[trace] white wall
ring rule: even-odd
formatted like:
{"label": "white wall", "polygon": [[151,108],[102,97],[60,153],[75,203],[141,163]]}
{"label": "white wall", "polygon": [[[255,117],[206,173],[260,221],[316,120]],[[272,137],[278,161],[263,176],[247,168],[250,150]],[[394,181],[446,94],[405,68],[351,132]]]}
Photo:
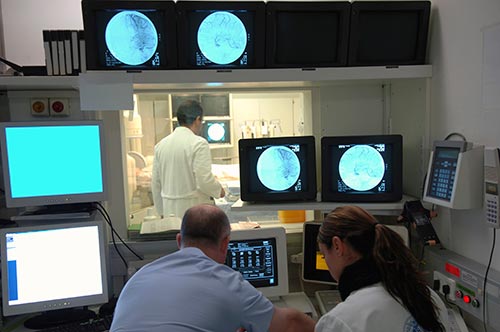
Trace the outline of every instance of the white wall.
{"label": "white wall", "polygon": [[[433,13],[431,31],[430,61],[433,66],[433,75],[431,85],[431,140],[443,140],[448,133],[457,132],[464,134],[468,141],[489,146],[500,146],[500,104],[497,109],[489,110],[483,109],[481,105],[482,60],[483,52],[482,29],[500,23],[500,0],[433,0]],[[435,220],[434,224],[446,247],[460,254],[487,265],[492,242],[492,231],[484,226],[483,209],[464,211],[439,209],[440,216]],[[500,271],[499,247],[497,243],[492,267]]]}

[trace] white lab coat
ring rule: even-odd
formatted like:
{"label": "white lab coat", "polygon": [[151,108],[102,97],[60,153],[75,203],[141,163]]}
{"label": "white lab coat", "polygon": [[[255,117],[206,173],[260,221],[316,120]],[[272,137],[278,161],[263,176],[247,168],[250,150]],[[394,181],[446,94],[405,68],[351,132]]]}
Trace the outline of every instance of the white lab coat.
{"label": "white lab coat", "polygon": [[[330,311],[321,317],[316,326],[315,332],[363,332],[367,331],[374,332],[402,332],[421,331],[416,325],[416,323],[408,311],[387,292],[380,282],[352,292],[345,301],[338,304]],[[430,290],[432,298],[438,309],[439,313],[439,320],[443,324],[445,331],[450,331],[449,326],[448,314],[444,303],[434,291]]]}
{"label": "white lab coat", "polygon": [[152,179],[152,192],[154,205],[158,213],[168,217],[171,213],[177,217],[182,218],[186,210],[195,205],[205,203],[213,204],[211,197],[219,197],[222,187],[220,183],[216,180],[211,170],[211,156],[208,142],[203,138],[194,134],[188,127],[178,126],[171,134],[164,138],[155,146]]}

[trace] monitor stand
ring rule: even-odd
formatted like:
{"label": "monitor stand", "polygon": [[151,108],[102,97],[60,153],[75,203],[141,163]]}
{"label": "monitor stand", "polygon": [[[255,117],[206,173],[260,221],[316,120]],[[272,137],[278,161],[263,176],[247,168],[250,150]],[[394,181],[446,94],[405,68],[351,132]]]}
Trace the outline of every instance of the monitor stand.
{"label": "monitor stand", "polygon": [[72,308],[70,309],[63,309],[51,311],[44,312],[36,316],[32,317],[28,319],[24,322],[24,326],[29,329],[34,329],[36,330],[48,328],[73,322],[81,322],[98,317],[95,312],[86,308]]}
{"label": "monitor stand", "polygon": [[24,211],[17,216],[11,217],[11,220],[17,221],[22,220],[45,220],[68,219],[76,219],[89,218],[96,209],[96,203],[76,203],[72,204],[48,205],[47,206],[37,207],[33,209],[28,209]]}

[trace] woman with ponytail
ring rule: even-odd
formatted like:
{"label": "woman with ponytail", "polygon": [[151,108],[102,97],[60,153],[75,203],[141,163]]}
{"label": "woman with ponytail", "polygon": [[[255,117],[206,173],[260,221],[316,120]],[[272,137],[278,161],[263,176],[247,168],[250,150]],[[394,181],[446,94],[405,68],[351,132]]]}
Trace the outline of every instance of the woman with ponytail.
{"label": "woman with ponytail", "polygon": [[322,317],[316,325],[316,332],[380,332],[406,332],[447,331],[448,318],[445,306],[437,294],[426,285],[422,274],[418,269],[418,262],[400,236],[389,228],[379,223],[371,214],[357,206],[345,206],[337,208],[327,215],[319,231],[318,238],[319,247],[325,259],[332,277],[338,281],[339,292],[343,301]]}

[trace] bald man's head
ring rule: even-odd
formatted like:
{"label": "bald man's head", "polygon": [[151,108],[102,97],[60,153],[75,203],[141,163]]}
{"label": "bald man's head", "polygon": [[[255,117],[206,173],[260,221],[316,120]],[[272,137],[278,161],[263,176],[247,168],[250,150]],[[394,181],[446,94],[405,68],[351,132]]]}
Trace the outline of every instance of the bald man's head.
{"label": "bald man's head", "polygon": [[192,207],[185,212],[182,222],[180,233],[182,246],[194,246],[198,247],[203,246],[218,246],[222,240],[230,234],[230,224],[227,215],[219,208],[213,205],[199,205]]}

